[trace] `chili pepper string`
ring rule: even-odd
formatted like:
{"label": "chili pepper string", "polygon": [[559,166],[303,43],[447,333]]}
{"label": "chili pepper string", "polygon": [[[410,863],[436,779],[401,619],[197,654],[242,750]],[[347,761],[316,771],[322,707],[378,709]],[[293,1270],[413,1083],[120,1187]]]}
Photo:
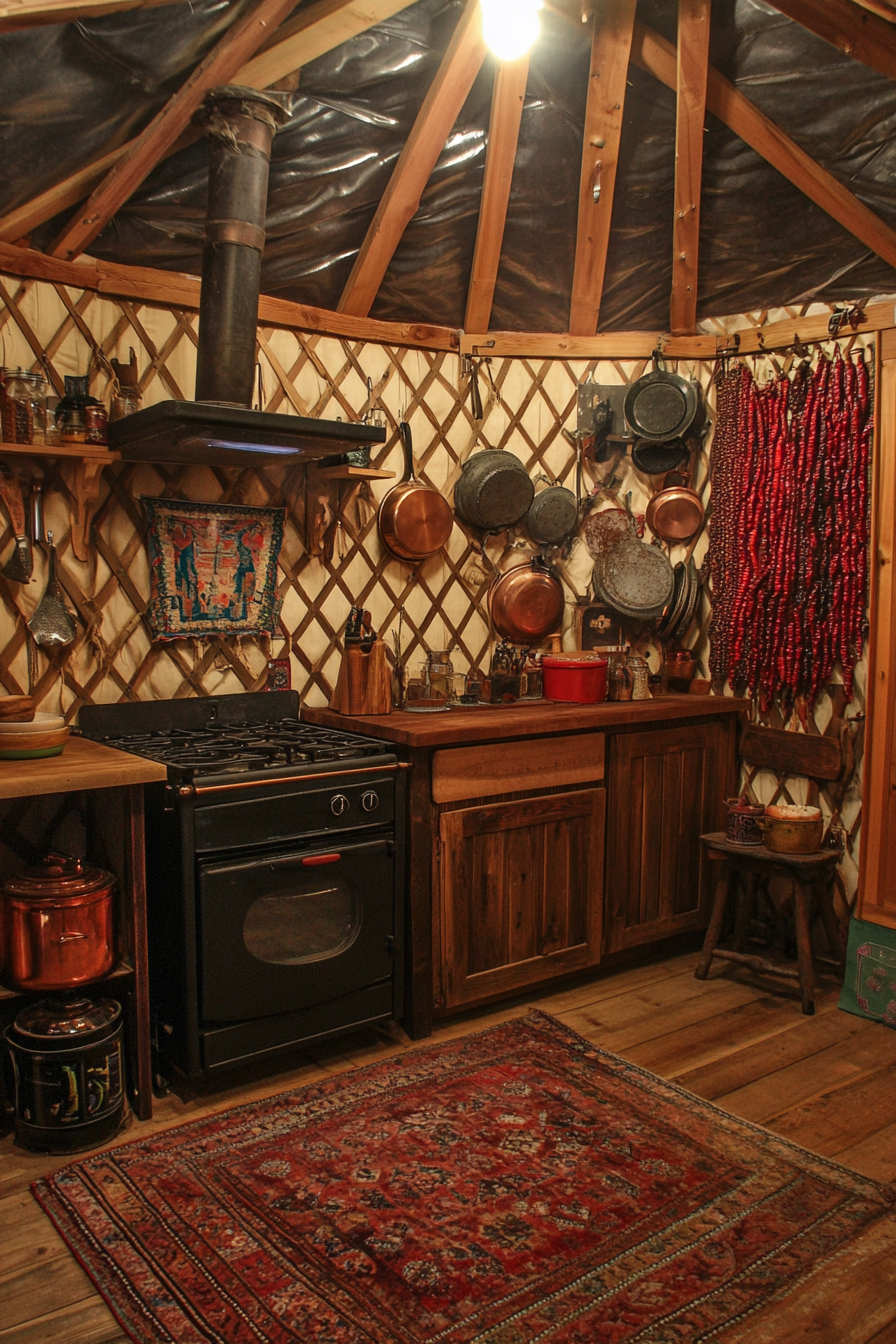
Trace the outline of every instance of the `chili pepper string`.
{"label": "chili pepper string", "polygon": [[713,449],[709,563],[713,593],[710,664],[713,679],[744,687],[766,713],[776,698],[786,719],[796,706],[803,717],[840,664],[847,694],[852,697],[855,665],[863,650],[868,568],[868,486],[872,432],[873,386],[862,351],[856,361],[837,350],[832,360],[821,354],[813,368],[806,362],[760,389],[745,364],[718,381],[717,428]]}

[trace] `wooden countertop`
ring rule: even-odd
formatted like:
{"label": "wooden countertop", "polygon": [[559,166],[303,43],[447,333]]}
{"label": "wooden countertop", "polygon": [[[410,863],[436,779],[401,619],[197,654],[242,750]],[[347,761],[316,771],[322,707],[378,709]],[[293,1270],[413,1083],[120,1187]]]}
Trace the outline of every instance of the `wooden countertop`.
{"label": "wooden countertop", "polygon": [[55,757],[29,760],[0,760],[0,799],[134,785],[166,780],[168,772],[163,764],[112,748],[82,737],[72,736],[67,740],[63,753]]}
{"label": "wooden countertop", "polygon": [[322,707],[302,706],[301,717],[310,722],[381,739],[411,747],[432,747],[586,731],[610,731],[622,727],[682,722],[719,715],[738,714],[749,708],[749,701],[728,697],[669,693],[643,701],[586,705],[561,704],[544,701],[472,708],[455,708],[443,713],[397,711],[381,716],[344,716]]}

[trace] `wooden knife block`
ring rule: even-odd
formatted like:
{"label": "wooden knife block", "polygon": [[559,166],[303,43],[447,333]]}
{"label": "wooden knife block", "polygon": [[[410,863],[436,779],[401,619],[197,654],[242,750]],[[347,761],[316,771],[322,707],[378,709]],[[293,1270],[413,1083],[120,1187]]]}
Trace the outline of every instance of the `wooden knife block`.
{"label": "wooden knife block", "polygon": [[358,646],[349,645],[344,648],[336,688],[330,703],[330,709],[345,715],[368,716],[391,713],[391,673],[386,655],[386,644],[382,641],[376,641],[369,652]]}

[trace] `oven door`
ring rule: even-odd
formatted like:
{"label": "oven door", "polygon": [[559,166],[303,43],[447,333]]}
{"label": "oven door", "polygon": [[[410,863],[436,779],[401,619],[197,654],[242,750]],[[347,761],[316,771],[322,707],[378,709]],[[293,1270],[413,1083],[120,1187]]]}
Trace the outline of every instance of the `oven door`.
{"label": "oven door", "polygon": [[395,843],[385,838],[230,861],[202,862],[198,865],[199,958],[201,1017],[206,1023],[253,1019],[321,1003],[392,979],[395,930]]}

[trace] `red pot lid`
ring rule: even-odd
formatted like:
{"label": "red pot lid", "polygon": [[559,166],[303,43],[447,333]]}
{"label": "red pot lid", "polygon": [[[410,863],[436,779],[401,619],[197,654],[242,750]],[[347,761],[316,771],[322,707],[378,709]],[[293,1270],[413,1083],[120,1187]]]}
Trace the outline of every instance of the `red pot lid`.
{"label": "red pot lid", "polygon": [[83,860],[53,852],[44,857],[41,862],[5,884],[3,888],[4,894],[34,898],[52,898],[80,896],[111,887],[116,879],[112,874],[101,869],[85,866]]}

